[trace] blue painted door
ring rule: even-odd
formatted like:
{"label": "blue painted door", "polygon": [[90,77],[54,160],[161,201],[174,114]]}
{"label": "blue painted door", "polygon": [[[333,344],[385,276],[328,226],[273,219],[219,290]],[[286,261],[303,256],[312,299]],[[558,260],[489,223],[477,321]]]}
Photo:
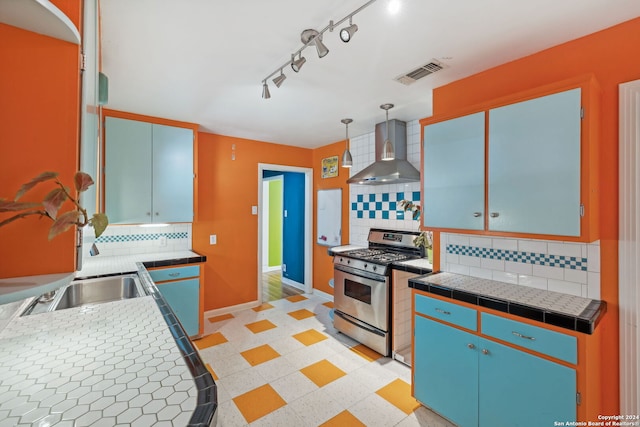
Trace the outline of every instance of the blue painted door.
{"label": "blue painted door", "polygon": [[415,316],[414,357],[414,397],[423,404],[462,427],[474,427],[478,425],[478,364],[477,337],[473,335],[462,331],[419,316]]}
{"label": "blue painted door", "polygon": [[284,172],[283,215],[283,239],[282,246],[283,250],[282,261],[285,268],[282,273],[283,277],[304,285],[305,262],[304,251],[305,227],[305,174],[294,172]]}
{"label": "blue painted door", "polygon": [[198,334],[199,330],[199,279],[195,278],[186,280],[157,284],[158,289],[164,297],[185,330],[188,336],[193,336]]}
{"label": "blue painted door", "polygon": [[441,122],[426,126],[424,130],[423,215],[425,226],[478,230],[484,229],[484,205],[485,191],[484,187],[485,171],[484,163],[485,155],[485,113],[482,112]]}
{"label": "blue painted door", "polygon": [[580,88],[490,110],[489,115],[488,201],[489,211],[489,229],[498,231],[575,236],[580,236],[580,159],[581,93]]}
{"label": "blue painted door", "polygon": [[553,426],[555,421],[572,421],[576,419],[576,373],[574,369],[525,353],[485,339],[480,339],[479,370],[479,427],[530,427]]}

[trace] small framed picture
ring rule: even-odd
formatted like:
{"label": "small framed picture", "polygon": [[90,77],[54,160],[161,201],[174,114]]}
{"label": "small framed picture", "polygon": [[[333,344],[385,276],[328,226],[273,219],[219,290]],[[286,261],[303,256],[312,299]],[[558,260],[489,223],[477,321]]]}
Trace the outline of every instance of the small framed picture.
{"label": "small framed picture", "polygon": [[338,177],[338,156],[334,156],[322,159],[322,170],[321,177],[324,178]]}

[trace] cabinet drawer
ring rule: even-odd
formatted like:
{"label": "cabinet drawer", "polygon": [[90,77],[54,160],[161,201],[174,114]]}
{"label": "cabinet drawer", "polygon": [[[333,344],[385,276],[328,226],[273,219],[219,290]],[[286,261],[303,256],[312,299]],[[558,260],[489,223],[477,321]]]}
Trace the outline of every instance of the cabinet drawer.
{"label": "cabinet drawer", "polygon": [[477,330],[477,311],[472,309],[455,304],[417,294],[415,296],[415,312],[429,316],[433,318],[445,321],[455,325],[463,327],[473,331]]}
{"label": "cabinet drawer", "polygon": [[482,313],[481,318],[482,324],[481,328],[484,335],[496,338],[570,363],[577,364],[577,340],[574,336],[567,335],[546,329],[526,324],[486,313]]}
{"label": "cabinet drawer", "polygon": [[154,282],[158,283],[159,282],[184,279],[187,278],[198,277],[200,273],[200,266],[195,265],[193,266],[186,266],[182,267],[170,268],[158,270],[150,270],[149,273]]}

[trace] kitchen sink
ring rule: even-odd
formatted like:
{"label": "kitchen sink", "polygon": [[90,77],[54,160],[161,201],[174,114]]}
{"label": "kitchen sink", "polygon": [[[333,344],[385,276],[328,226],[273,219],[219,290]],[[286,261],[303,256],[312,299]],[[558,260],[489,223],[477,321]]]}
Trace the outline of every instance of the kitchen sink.
{"label": "kitchen sink", "polygon": [[53,297],[46,294],[39,298],[35,299],[33,303],[24,311],[22,315],[27,315],[60,310],[71,308],[104,303],[126,299],[134,298],[146,295],[136,274],[125,275],[75,281],[64,287],[58,289]]}

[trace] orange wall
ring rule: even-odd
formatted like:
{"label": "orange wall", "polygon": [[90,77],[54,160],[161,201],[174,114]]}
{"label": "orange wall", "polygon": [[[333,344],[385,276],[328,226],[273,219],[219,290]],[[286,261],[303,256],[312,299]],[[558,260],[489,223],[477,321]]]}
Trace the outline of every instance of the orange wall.
{"label": "orange wall", "polygon": [[[309,168],[313,166],[312,150],[200,132],[198,136],[197,181],[197,195],[198,205],[193,226],[193,249],[207,257],[205,268],[205,311],[249,302],[257,300],[258,272],[258,216],[251,213],[251,206],[258,206],[258,163],[262,163]],[[217,234],[217,245],[209,245],[210,234]],[[235,147],[235,160],[231,160],[233,143]]]}
{"label": "orange wall", "polygon": [[604,337],[602,349],[603,383],[602,393],[605,399],[602,413],[618,413],[619,402],[618,393],[618,270],[617,238],[618,234],[618,83],[640,79],[640,58],[637,43],[640,38],[640,17],[622,24],[497,67],[436,89],[433,95],[433,115],[443,115],[497,98],[581,75],[593,73],[600,85],[602,93],[601,106],[601,133],[599,153],[600,185],[601,283],[601,298],[608,303],[608,312],[599,327]]}
{"label": "orange wall", "polygon": [[[349,170],[341,167],[341,160],[339,160],[339,166],[338,176],[333,178],[321,178],[321,163],[324,158],[336,156],[340,159],[346,143],[344,140],[336,143],[324,146],[313,150],[314,184],[314,239],[317,235],[317,190],[342,188],[342,243],[346,244],[349,240],[349,186],[346,182],[349,176]],[[333,266],[332,259],[327,252],[328,247],[317,244],[314,240],[313,261],[313,280],[314,288],[329,294],[333,295],[333,290],[329,285],[329,280],[333,278]]]}
{"label": "orange wall", "polygon": [[[79,115],[79,46],[6,25],[0,23],[0,197],[12,199],[21,184],[47,170],[60,172],[62,181],[71,185],[73,176],[78,167]],[[46,219],[41,220],[31,217],[0,228],[0,277],[10,277],[75,271],[74,233],[69,231],[49,242],[47,238],[50,221]],[[81,2],[75,0],[53,0],[54,4],[61,8],[78,26]],[[24,200],[34,200],[45,193],[41,190],[28,193]],[[0,220],[9,215],[0,214]]]}

